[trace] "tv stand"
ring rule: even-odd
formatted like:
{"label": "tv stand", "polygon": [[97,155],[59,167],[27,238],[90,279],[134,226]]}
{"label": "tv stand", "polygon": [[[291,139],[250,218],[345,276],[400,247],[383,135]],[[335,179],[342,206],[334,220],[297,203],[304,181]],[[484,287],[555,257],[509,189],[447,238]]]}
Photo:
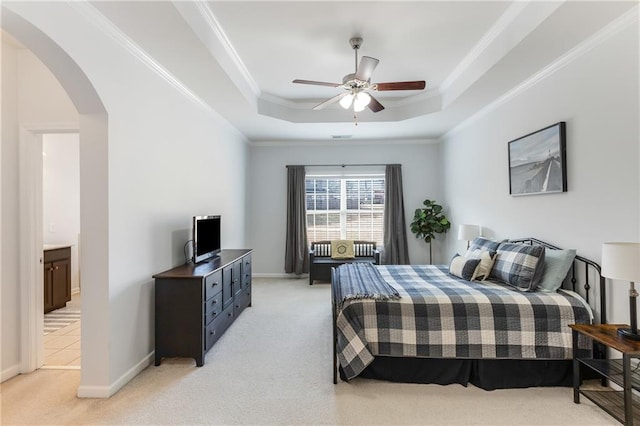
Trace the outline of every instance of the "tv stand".
{"label": "tv stand", "polygon": [[229,327],[245,308],[251,306],[251,248],[237,250],[222,250],[218,256],[196,264],[189,263],[152,276],[155,280],[155,365],[159,366],[163,357],[194,357],[197,366],[203,366],[205,354]]}

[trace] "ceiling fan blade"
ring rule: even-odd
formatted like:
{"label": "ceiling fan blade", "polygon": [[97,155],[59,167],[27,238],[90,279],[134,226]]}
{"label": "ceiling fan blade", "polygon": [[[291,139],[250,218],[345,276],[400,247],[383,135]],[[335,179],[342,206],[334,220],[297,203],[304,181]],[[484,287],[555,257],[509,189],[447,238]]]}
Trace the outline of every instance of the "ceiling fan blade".
{"label": "ceiling fan blade", "polygon": [[426,86],[425,81],[407,81],[403,82],[399,82],[377,83],[375,90],[381,91],[404,90],[423,90]]}
{"label": "ceiling fan blade", "polygon": [[293,83],[303,84],[314,85],[326,86],[333,87],[340,87],[341,85],[342,84],[334,83],[324,82],[305,80],[296,79],[291,82]]}
{"label": "ceiling fan blade", "polygon": [[340,100],[344,97],[350,93],[348,92],[343,92],[333,97],[328,99],[312,108],[314,109],[312,110],[319,110],[324,108],[327,106]]}
{"label": "ceiling fan blade", "polygon": [[355,78],[362,81],[368,81],[370,78],[372,73],[376,67],[379,62],[378,59],[366,56],[363,56],[361,59],[360,64],[356,73]]}
{"label": "ceiling fan blade", "polygon": [[368,105],[368,107],[371,111],[375,113],[385,109],[383,105],[376,99],[372,96],[370,94],[371,99]]}

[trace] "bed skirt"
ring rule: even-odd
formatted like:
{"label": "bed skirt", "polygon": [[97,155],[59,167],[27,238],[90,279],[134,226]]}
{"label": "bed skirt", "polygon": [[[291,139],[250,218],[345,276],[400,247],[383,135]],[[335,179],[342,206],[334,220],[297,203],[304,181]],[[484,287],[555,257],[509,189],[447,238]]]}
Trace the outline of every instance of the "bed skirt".
{"label": "bed skirt", "polygon": [[[573,369],[572,360],[553,360],[461,359],[443,359],[376,357],[373,362],[362,371],[358,377],[406,383],[427,383],[444,385],[451,384],[472,385],[487,390],[549,386],[557,386],[572,387]],[[341,367],[339,376],[345,380]]]}

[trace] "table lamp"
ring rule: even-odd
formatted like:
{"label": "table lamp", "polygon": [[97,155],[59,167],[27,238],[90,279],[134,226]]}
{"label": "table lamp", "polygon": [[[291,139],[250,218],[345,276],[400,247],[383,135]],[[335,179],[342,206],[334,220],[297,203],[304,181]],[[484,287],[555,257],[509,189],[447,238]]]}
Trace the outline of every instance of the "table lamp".
{"label": "table lamp", "polygon": [[467,240],[467,250],[469,247],[470,241],[474,239],[480,235],[480,228],[478,225],[462,224],[458,226],[458,240]]}
{"label": "table lamp", "polygon": [[636,301],[638,294],[634,286],[634,282],[640,282],[640,243],[620,242],[608,242],[603,244],[602,249],[602,276],[615,280],[630,281],[630,287],[629,297],[630,305],[630,328],[618,328],[618,335],[623,336],[632,340],[640,341],[640,337],[637,326],[637,312]]}

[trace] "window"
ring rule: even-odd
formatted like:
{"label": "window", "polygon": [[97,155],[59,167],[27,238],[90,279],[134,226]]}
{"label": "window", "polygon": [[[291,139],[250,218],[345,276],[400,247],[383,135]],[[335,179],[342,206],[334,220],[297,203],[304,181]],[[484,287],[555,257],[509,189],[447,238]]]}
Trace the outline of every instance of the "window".
{"label": "window", "polygon": [[323,240],[342,239],[375,241],[380,247],[383,243],[383,222],[385,196],[384,192],[385,186],[384,175],[354,176],[317,176],[307,175],[306,187],[307,233],[309,242]]}

